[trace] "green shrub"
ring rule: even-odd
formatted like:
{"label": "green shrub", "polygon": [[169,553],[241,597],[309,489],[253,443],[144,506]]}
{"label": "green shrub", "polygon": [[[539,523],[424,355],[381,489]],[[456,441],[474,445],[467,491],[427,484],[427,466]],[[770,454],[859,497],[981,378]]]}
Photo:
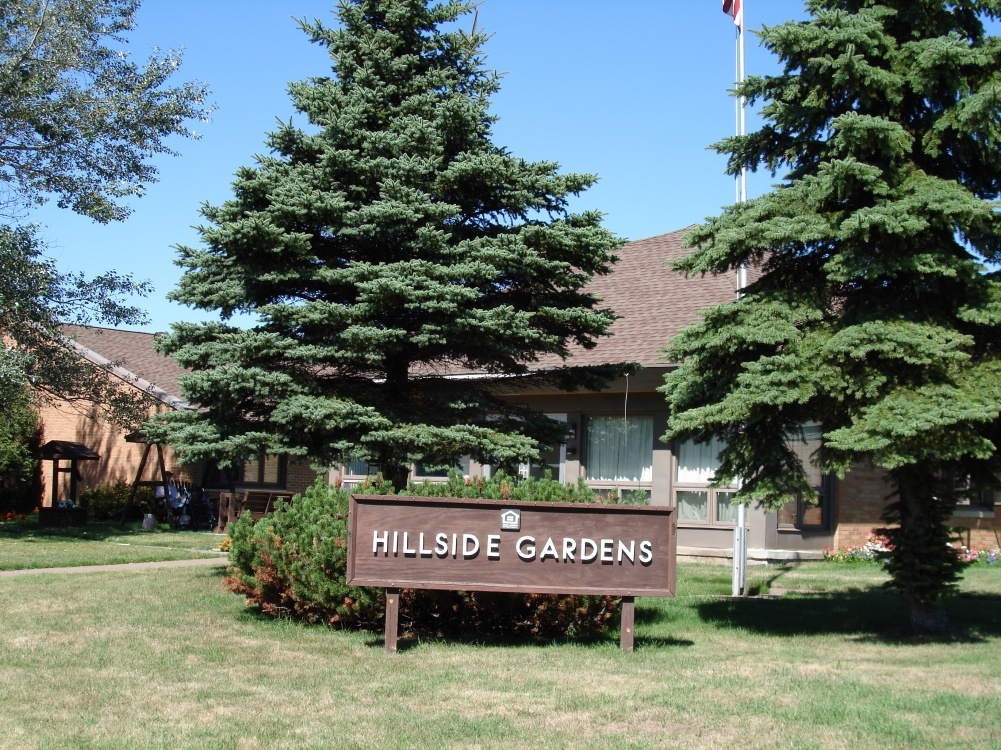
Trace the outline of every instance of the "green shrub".
{"label": "green shrub", "polygon": [[[120,480],[114,484],[106,483],[101,483],[83,490],[79,497],[79,505],[87,510],[89,520],[119,520],[126,506],[132,490],[132,485]],[[151,513],[152,501],[152,489],[148,487],[139,487],[128,520],[141,519],[144,513]]]}
{"label": "green shrub", "polygon": [[426,497],[445,497],[487,499],[508,499],[520,501],[561,502],[575,503],[596,501],[595,491],[588,487],[582,476],[576,484],[564,484],[551,478],[551,473],[547,470],[543,478],[517,479],[498,471],[489,479],[478,477],[465,477],[456,470],[452,470],[445,482],[433,482],[426,480],[419,484],[410,483],[403,494]]}
{"label": "green shrub", "polygon": [[[294,497],[291,503],[279,503],[273,514],[255,522],[246,513],[229,527],[231,565],[225,582],[231,591],[243,594],[265,613],[333,626],[381,629],[386,609],[383,589],[346,586],[348,492],[325,484],[321,478],[302,495]],[[619,603],[616,597],[409,590],[401,592],[401,625],[405,631],[440,635],[468,632],[499,635],[527,635],[544,638],[602,633],[613,619]],[[466,479],[454,472],[445,483],[425,483],[407,486],[407,494],[429,497],[452,497],[573,502],[593,501],[595,495],[582,483],[567,486],[548,478],[517,481],[500,473],[490,480]],[[377,479],[355,489],[359,493],[386,494],[388,486]]]}
{"label": "green shrub", "polygon": [[37,415],[26,393],[15,388],[0,410],[0,512],[27,512],[38,506],[41,488],[38,473],[38,461],[33,457],[40,444],[40,433]]}
{"label": "green shrub", "polygon": [[273,514],[254,522],[246,511],[228,530],[231,539],[230,558],[232,564],[226,582],[231,591],[245,594],[249,601],[260,606],[263,612],[275,616],[289,616],[309,622],[321,622],[333,626],[372,626],[384,616],[384,598],[381,590],[346,586],[348,493],[319,480],[302,495],[296,495],[291,503],[279,502]]}

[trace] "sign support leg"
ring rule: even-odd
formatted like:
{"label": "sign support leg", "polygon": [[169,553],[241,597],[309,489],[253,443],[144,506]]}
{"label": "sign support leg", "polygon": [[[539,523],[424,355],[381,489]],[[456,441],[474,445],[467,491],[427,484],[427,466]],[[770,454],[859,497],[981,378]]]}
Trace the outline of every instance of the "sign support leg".
{"label": "sign support leg", "polygon": [[634,649],[634,618],[635,614],[634,597],[630,596],[623,596],[621,602],[620,649],[625,653],[631,653]]}
{"label": "sign support leg", "polygon": [[398,622],[399,616],[399,589],[386,589],[386,610],[385,633],[385,651],[389,653],[396,653],[397,649]]}

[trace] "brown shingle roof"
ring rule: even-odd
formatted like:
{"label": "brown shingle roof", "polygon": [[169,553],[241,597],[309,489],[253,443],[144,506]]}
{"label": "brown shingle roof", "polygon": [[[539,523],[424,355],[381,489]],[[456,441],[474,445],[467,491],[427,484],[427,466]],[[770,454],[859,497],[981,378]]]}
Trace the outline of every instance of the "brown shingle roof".
{"label": "brown shingle roof", "polygon": [[[685,278],[667,266],[668,261],[679,259],[690,252],[682,247],[682,240],[689,228],[628,243],[615,253],[620,257],[609,275],[596,277],[587,288],[602,300],[599,306],[611,308],[619,317],[611,327],[612,336],[600,338],[595,349],[571,348],[572,357],[565,362],[554,356],[547,356],[532,365],[532,369],[574,365],[594,365],[624,362],[637,362],[644,366],[665,366],[659,351],[684,327],[698,320],[698,312],[705,307],[736,299],[736,274]],[[118,364],[130,373],[148,381],[174,398],[181,397],[177,379],[187,371],[170,358],[156,353],[153,346],[155,334],[84,326],[64,325],[64,333],[91,352]]]}
{"label": "brown shingle roof", "polygon": [[[692,251],[682,248],[682,239],[690,228],[680,230],[628,243],[615,253],[620,258],[609,275],[596,277],[587,288],[602,300],[601,306],[611,308],[619,317],[611,327],[611,336],[600,339],[594,349],[573,348],[567,365],[593,365],[623,362],[637,362],[645,366],[666,365],[659,352],[680,330],[698,320],[698,311],[708,306],[731,301],[736,298],[736,274],[685,278],[666,265],[668,261],[679,259]],[[536,366],[555,366],[560,362],[556,357],[547,357]]]}
{"label": "brown shingle roof", "polygon": [[64,334],[92,352],[119,365],[130,373],[149,382],[174,397],[180,397],[179,377],[188,371],[169,358],[154,351],[154,334],[150,333],[86,326],[64,325],[62,329]]}

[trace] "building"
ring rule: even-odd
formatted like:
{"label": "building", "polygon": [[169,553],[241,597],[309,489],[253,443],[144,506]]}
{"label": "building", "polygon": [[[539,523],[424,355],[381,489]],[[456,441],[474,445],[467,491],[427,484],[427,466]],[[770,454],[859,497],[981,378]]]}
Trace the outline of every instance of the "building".
{"label": "building", "polygon": [[[595,365],[627,361],[641,364],[640,373],[614,382],[599,393],[570,393],[511,387],[507,397],[569,424],[569,442],[546,456],[541,466],[522,466],[522,473],[540,475],[547,467],[555,478],[573,483],[582,476],[597,494],[627,501],[679,507],[679,553],[701,557],[730,556],[737,508],[732,502],[735,487],[715,488],[708,486],[717,464],[718,444],[670,444],[659,440],[666,430],[668,412],[665,400],[657,390],[672,364],[662,359],[661,349],[683,328],[695,321],[701,308],[734,300],[737,294],[737,274],[684,278],[666,265],[686,253],[682,245],[685,229],[626,244],[618,253],[620,259],[610,274],[594,278],[589,288],[619,315],[608,336],[590,350],[577,349],[572,364]],[[771,560],[820,558],[824,549],[864,544],[872,529],[883,524],[880,517],[892,490],[880,471],[861,465],[841,481],[821,475],[807,460],[822,440],[820,425],[807,425],[794,447],[812,474],[821,498],[819,506],[793,500],[778,513],[749,508],[749,557]],[[995,497],[989,496],[978,505],[960,507],[950,524],[967,529],[966,544],[1001,545],[1001,519]],[[365,463],[334,467],[348,486],[365,478]],[[467,459],[460,466],[465,473],[478,474],[486,469]],[[413,466],[414,479],[442,476]],[[558,365],[556,358],[539,362],[540,367]]]}
{"label": "building", "polygon": [[[156,352],[154,348],[155,334],[85,326],[66,325],[63,330],[83,358],[97,366],[107,368],[111,376],[120,382],[120,387],[136,389],[147,394],[150,402],[150,414],[172,410],[193,408],[180,396],[179,379],[186,371],[171,359]],[[95,404],[84,401],[57,400],[44,403],[39,410],[42,443],[57,440],[79,443],[96,452],[101,458],[79,464],[81,477],[78,485],[82,488],[102,483],[134,482],[146,445],[142,443],[126,441],[127,431],[102,419]],[[167,445],[164,449],[166,467],[177,481],[196,487],[206,486],[218,489],[271,489],[298,493],[314,482],[317,474],[306,464],[288,462],[285,457],[265,456],[260,460],[248,462],[236,476],[224,478],[200,464],[183,464]],[[50,506],[52,496],[51,475],[42,467],[42,506]],[[143,480],[156,480],[157,463],[155,454],[145,465]],[[68,476],[63,476],[64,481],[55,494],[58,499],[65,499],[69,492]]]}
{"label": "building", "polygon": [[[686,229],[628,243],[618,253],[620,260],[609,275],[596,277],[589,288],[619,315],[610,332],[593,350],[576,350],[573,364],[636,362],[642,367],[636,375],[616,381],[600,392],[569,393],[512,387],[505,396],[567,423],[569,439],[538,466],[523,466],[522,473],[539,475],[548,468],[560,481],[575,482],[582,476],[597,494],[627,501],[679,507],[679,550],[684,554],[726,557],[731,549],[736,509],[732,502],[735,489],[709,487],[719,446],[662,442],[668,415],[665,399],[657,390],[672,365],[662,359],[661,349],[680,330],[696,320],[702,308],[736,299],[737,274],[683,278],[665,264],[686,254],[681,244]],[[891,490],[880,471],[861,465],[840,482],[811,470],[822,501],[816,506],[794,500],[778,513],[750,509],[748,545],[752,559],[801,559],[821,556],[824,549],[863,544],[873,528],[881,525],[880,516]],[[77,342],[81,355],[98,365],[117,364],[111,371],[127,387],[140,388],[151,394],[151,410],[191,408],[179,395],[178,378],[185,372],[175,362],[153,351],[154,334],[70,326],[66,333]],[[102,459],[82,465],[85,486],[101,481],[132,481],[144,446],[126,442],[124,433],[95,418],[94,406],[56,403],[42,409],[43,442],[54,439],[77,441],[96,451]],[[313,482],[317,475],[306,464],[291,464],[282,457],[269,456],[247,463],[237,477],[226,479],[199,466],[182,466],[168,449],[168,465],[183,481],[229,489],[279,489],[297,493]],[[958,508],[951,525],[965,528],[967,545],[1001,546],[1001,515],[997,496],[987,494],[977,503]],[[822,439],[820,425],[808,425],[794,447],[806,463]],[[363,480],[368,470],[364,462],[331,468],[329,479],[339,477],[348,486]],[[487,469],[467,460],[460,465],[465,474],[479,474]],[[415,464],[411,472],[414,479],[441,477]],[[541,368],[560,363],[555,359],[538,363]]]}

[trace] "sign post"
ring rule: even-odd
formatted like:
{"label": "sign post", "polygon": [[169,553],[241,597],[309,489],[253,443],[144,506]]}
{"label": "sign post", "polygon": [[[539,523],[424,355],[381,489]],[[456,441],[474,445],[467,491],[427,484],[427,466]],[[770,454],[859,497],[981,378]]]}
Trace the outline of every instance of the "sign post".
{"label": "sign post", "polygon": [[622,596],[620,648],[629,653],[634,647],[634,596],[674,596],[676,581],[676,509],[659,506],[632,506],[389,496],[354,495],[350,496],[347,583],[354,586],[376,586],[386,588],[386,651],[395,652],[401,588]]}

